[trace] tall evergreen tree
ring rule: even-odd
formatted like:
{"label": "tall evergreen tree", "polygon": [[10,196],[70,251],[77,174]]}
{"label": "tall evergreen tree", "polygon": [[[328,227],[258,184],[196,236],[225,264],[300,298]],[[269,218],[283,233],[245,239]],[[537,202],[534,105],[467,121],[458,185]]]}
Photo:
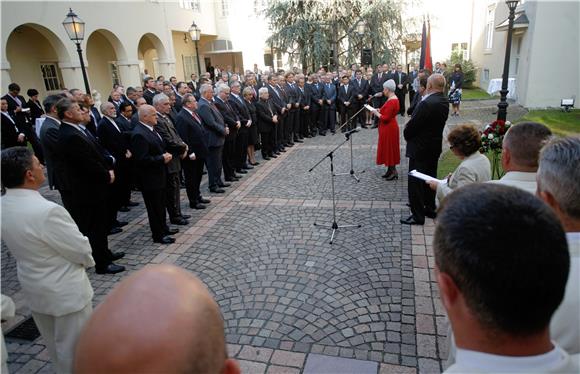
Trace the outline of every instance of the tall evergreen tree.
{"label": "tall evergreen tree", "polygon": [[[290,64],[300,64],[305,70],[314,70],[320,66],[328,66],[334,69],[333,50],[335,40],[338,50],[338,62],[341,67],[360,61],[361,48],[373,48],[373,64],[398,60],[401,55],[401,39],[404,33],[401,17],[401,0],[271,0],[265,12],[265,16],[269,20],[272,34],[267,42],[275,49],[288,54]],[[357,34],[357,21],[365,22],[366,30],[362,36]]]}

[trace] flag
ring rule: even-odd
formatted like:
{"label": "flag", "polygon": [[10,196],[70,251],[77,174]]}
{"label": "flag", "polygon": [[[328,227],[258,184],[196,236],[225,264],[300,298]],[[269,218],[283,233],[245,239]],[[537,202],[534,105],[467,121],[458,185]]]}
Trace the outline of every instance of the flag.
{"label": "flag", "polygon": [[420,61],[419,65],[419,69],[424,69],[425,65],[425,60],[426,44],[427,40],[426,35],[426,26],[425,21],[424,19],[422,30],[421,49]]}
{"label": "flag", "polygon": [[426,42],[425,63],[425,69],[427,69],[431,72],[433,70],[431,54],[431,47],[430,49],[431,39],[430,25],[430,21],[428,18],[427,23],[427,31]]}

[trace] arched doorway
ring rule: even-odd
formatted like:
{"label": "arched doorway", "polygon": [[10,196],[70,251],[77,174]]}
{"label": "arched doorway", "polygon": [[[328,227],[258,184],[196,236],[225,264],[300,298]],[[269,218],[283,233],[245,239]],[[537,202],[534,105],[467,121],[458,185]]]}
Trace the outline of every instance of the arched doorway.
{"label": "arched doorway", "polygon": [[119,40],[114,34],[107,30],[100,29],[93,32],[87,40],[87,50],[86,52],[88,64],[88,73],[91,84],[91,89],[96,90],[101,94],[102,100],[106,100],[110,93],[114,84],[123,84],[118,68],[117,61],[126,59],[126,54],[124,48]]}
{"label": "arched doorway", "polygon": [[[6,46],[6,57],[11,66],[10,73],[12,81],[18,83],[24,95],[29,88],[34,88],[38,90],[41,98],[52,92],[56,92],[65,87],[63,76],[59,63],[70,61],[70,57],[62,41],[48,29],[38,24],[24,24],[15,28],[9,35]],[[10,82],[2,82],[6,85]],[[6,86],[1,88],[5,90]]]}
{"label": "arched doorway", "polygon": [[155,35],[151,33],[147,33],[141,37],[138,46],[138,57],[141,65],[141,75],[147,70],[147,74],[155,78],[158,76],[163,74],[158,60],[166,60],[166,51],[160,39]]}

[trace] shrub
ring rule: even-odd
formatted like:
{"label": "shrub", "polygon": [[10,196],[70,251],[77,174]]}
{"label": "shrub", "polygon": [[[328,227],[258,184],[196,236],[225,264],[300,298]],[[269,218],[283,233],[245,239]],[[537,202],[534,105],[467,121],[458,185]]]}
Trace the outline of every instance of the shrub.
{"label": "shrub", "polygon": [[446,61],[448,74],[451,75],[454,69],[454,65],[458,63],[461,64],[462,70],[464,74],[464,79],[463,88],[471,88],[476,78],[476,72],[477,68],[471,59],[464,61],[462,53],[458,51],[453,51],[450,58]]}

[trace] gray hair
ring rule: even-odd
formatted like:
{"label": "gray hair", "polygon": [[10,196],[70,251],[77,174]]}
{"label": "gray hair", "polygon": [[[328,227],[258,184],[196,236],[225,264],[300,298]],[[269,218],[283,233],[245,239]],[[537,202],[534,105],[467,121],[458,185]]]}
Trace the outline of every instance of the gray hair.
{"label": "gray hair", "polygon": [[258,91],[260,97],[263,93],[268,93],[268,88],[264,87],[261,87]]}
{"label": "gray hair", "polygon": [[140,121],[142,121],[143,117],[153,111],[154,113],[155,111],[155,110],[152,106],[147,104],[142,104],[138,109],[138,116]]}
{"label": "gray hair", "polygon": [[183,104],[187,103],[193,98],[195,98],[196,97],[192,94],[188,93],[184,95],[183,94],[182,102]]}
{"label": "gray hair", "polygon": [[396,84],[394,80],[393,79],[389,79],[383,83],[383,89],[387,89],[392,92],[395,92],[396,88]]}
{"label": "gray hair", "polygon": [[103,102],[100,106],[100,112],[103,113],[111,107],[115,107],[114,106],[112,103],[108,102]]}
{"label": "gray hair", "polygon": [[235,81],[231,83],[230,88],[237,87],[241,87],[241,83],[239,81]]}
{"label": "gray hair", "polygon": [[212,90],[212,86],[211,85],[206,83],[206,84],[201,85],[200,89],[200,93],[202,96],[207,92]]}
{"label": "gray hair", "polygon": [[538,191],[542,192],[545,191],[550,193],[557,202],[563,212],[572,218],[580,220],[580,136],[576,135],[563,138],[557,138],[550,141],[541,151],[539,159],[539,168],[537,173]]}
{"label": "gray hair", "polygon": [[229,92],[230,91],[230,87],[229,86],[224,84],[220,84],[216,89],[216,93],[219,94],[225,91]]}
{"label": "gray hair", "polygon": [[551,130],[546,126],[542,124],[534,122],[523,122],[509,128],[503,140],[503,146],[509,150],[512,159],[515,164],[531,168],[537,169],[538,165],[538,159],[541,148],[549,141],[552,134]]}
{"label": "gray hair", "polygon": [[252,88],[250,87],[245,87],[242,92],[242,96],[245,96],[249,94],[249,95],[253,95],[254,92]]}
{"label": "gray hair", "polygon": [[162,103],[166,101],[169,101],[169,97],[163,93],[161,93],[154,96],[152,101],[153,105],[153,106],[157,106],[157,105]]}
{"label": "gray hair", "polygon": [[62,120],[64,119],[64,114],[72,108],[76,103],[76,102],[71,99],[67,98],[62,98],[64,99],[59,100],[55,105],[57,113],[59,119]]}

